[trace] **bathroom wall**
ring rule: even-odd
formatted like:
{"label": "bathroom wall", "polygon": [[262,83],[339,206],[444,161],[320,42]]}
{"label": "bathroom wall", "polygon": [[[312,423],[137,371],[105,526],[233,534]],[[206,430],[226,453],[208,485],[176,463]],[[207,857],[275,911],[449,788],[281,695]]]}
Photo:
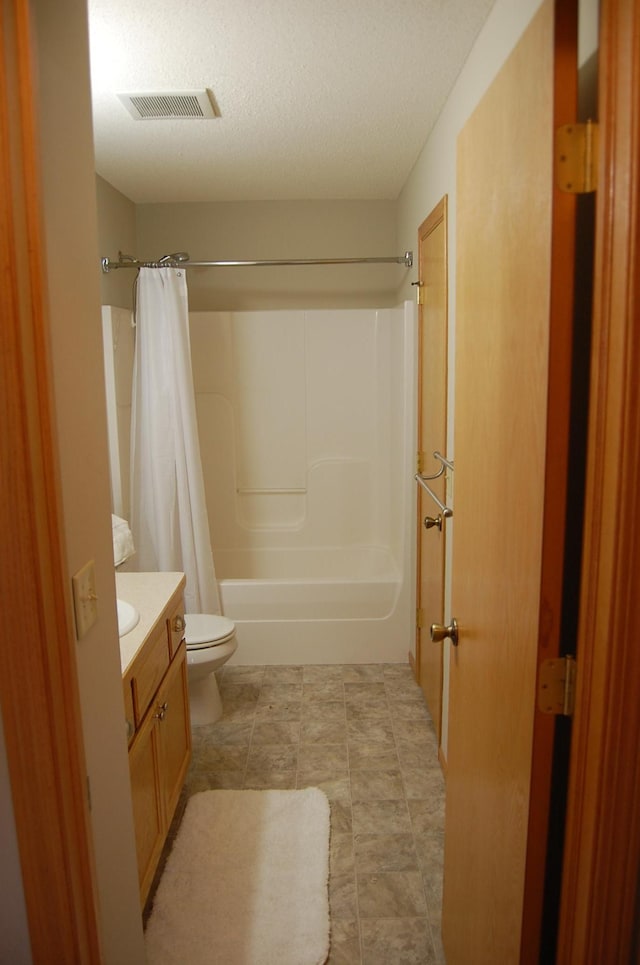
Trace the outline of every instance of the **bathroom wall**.
{"label": "bathroom wall", "polygon": [[104,965],[137,965],[144,960],[134,837],[115,600],[100,308],[100,276],[97,231],[86,12],[78,0],[36,0],[30,5],[38,60],[38,86],[35,94],[43,175],[42,200],[47,266],[48,317],[50,328],[57,454],[63,498],[64,550],[68,574],[68,610],[71,614],[71,578],[89,559],[95,562],[98,621],[75,646],[85,751],[92,804],[91,812]]}
{"label": "bathroom wall", "polygon": [[[96,176],[96,197],[98,221],[98,238],[100,258],[107,257],[117,260],[119,250],[124,254],[135,255],[137,250],[135,205],[100,176]],[[101,304],[125,308],[132,308],[132,287],[136,272],[129,270],[118,270],[107,273],[100,271]]]}
{"label": "bathroom wall", "polygon": [[[394,256],[403,254],[405,249],[397,250],[395,201],[389,200],[356,201],[327,200],[323,201],[300,201],[145,204],[136,206],[138,253],[145,258],[156,258],[167,252],[186,250],[194,260],[238,260]],[[408,270],[400,265],[348,265],[344,266],[315,266],[194,269],[189,272],[189,295],[191,310],[260,310],[282,308],[392,307],[398,303],[396,292]]]}
{"label": "bathroom wall", "polygon": [[[109,451],[111,505],[113,513],[126,520],[130,520],[130,488],[129,484],[133,367],[135,343],[135,331],[132,325],[133,315],[132,310],[108,305],[102,305],[102,324]],[[130,569],[130,565],[124,564],[122,570]]]}
{"label": "bathroom wall", "polygon": [[391,546],[399,563],[402,527],[398,526],[401,460],[398,453],[405,430],[402,421],[402,311],[385,309],[338,309],[302,311],[192,312],[190,316],[193,365],[202,456],[214,554],[219,550],[274,548],[372,546]]}

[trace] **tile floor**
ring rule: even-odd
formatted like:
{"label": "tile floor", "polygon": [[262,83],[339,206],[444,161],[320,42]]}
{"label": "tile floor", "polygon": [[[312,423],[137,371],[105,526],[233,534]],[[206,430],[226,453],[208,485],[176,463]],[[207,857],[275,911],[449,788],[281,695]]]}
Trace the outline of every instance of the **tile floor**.
{"label": "tile floor", "polygon": [[444,801],[444,783],[438,759],[435,731],[420,690],[407,664],[310,666],[224,667],[219,679],[225,715],[214,725],[194,729],[192,762],[184,795],[211,788],[299,788],[312,785],[322,787],[331,802],[330,904],[332,937],[329,964],[391,965],[444,963],[440,934]]}

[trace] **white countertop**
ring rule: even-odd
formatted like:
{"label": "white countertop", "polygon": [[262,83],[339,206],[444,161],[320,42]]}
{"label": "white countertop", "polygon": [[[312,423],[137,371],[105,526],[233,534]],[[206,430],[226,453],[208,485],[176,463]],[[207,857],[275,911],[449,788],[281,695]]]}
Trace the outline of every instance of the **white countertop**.
{"label": "white countertop", "polygon": [[138,624],[128,633],[120,638],[121,669],[123,676],[165,608],[176,592],[184,587],[186,581],[183,572],[127,572],[116,574],[116,589],[118,598],[131,604],[138,610],[140,617]]}

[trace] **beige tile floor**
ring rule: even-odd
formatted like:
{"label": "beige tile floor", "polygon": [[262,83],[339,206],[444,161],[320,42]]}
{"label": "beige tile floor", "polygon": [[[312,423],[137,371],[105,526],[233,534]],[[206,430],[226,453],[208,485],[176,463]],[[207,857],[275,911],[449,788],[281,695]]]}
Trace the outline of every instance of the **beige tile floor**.
{"label": "beige tile floor", "polygon": [[192,762],[184,795],[211,788],[299,788],[313,785],[325,790],[331,805],[330,902],[332,938],[329,965],[360,963],[364,965],[443,964],[440,930],[444,804],[444,784],[438,760],[435,732],[422,695],[407,664],[364,665],[225,667],[219,678],[225,715],[214,725],[194,729]]}

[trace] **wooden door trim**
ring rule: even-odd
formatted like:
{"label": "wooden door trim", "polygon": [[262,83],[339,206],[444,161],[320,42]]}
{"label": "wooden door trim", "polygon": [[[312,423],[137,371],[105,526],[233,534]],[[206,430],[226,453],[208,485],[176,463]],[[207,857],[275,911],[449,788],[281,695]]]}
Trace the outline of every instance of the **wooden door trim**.
{"label": "wooden door trim", "polygon": [[[446,239],[447,221],[447,194],[435,206],[418,228],[418,285],[423,286],[421,248],[425,238],[444,220]],[[423,385],[421,365],[418,363],[417,394],[416,449],[420,446],[422,427],[422,415]],[[420,554],[419,550],[421,533],[418,508],[420,497],[418,496],[416,512],[416,601],[420,600],[420,585],[421,577]],[[421,648],[421,635],[420,630],[416,625],[415,630],[415,656],[410,652],[409,657],[416,681],[420,684]],[[421,360],[423,344],[423,327],[419,317],[418,330],[417,359]],[[448,280],[446,284],[448,292]]]}
{"label": "wooden door trim", "polygon": [[[445,286],[446,300],[445,311],[448,317],[448,220],[447,216],[448,208],[448,196],[444,195],[421,224],[418,229],[418,252],[419,285],[423,286],[421,248],[427,238],[439,225],[443,223],[445,251],[446,255],[445,262]],[[421,438],[422,424],[422,409],[423,387],[420,369],[418,375],[417,398],[418,411],[417,428],[417,435],[418,443]],[[422,340],[423,336],[422,325],[419,325],[418,334],[418,355],[420,359],[423,346]],[[446,416],[447,404],[445,399],[445,414]]]}
{"label": "wooden door trim", "polygon": [[601,14],[599,113],[601,129],[600,172],[597,205],[591,401],[588,449],[585,535],[578,651],[577,701],[572,747],[558,955],[558,963],[631,961],[639,935],[633,935],[640,857],[640,702],[637,695],[640,676],[638,566],[640,562],[640,446],[640,340],[637,321],[640,302],[640,105],[635,94],[640,86],[640,8],[626,0],[605,0]]}
{"label": "wooden door trim", "polygon": [[[447,216],[448,206],[448,196],[444,195],[421,224],[418,229],[418,257],[419,285],[423,286],[421,248],[426,238],[442,223],[444,228],[444,239],[446,256],[445,263],[445,289],[447,305],[446,311],[448,315],[448,220]],[[422,417],[423,383],[421,365],[418,369],[417,392],[417,430],[416,441],[419,448],[422,432]],[[422,358],[423,340],[423,326],[418,324],[418,359]],[[418,564],[416,574],[418,597],[419,599],[420,571]],[[417,648],[416,655],[417,670],[420,666],[419,653],[419,648]],[[418,540],[421,532],[420,527],[421,523],[418,518],[417,528]],[[419,641],[419,634],[415,633],[418,641]],[[445,401],[445,414],[447,407]]]}
{"label": "wooden door trim", "polygon": [[[540,595],[540,622],[538,634],[538,662],[559,656],[563,599],[563,584],[571,402],[571,380],[566,377],[571,368],[573,334],[576,196],[559,190],[554,184],[552,203],[547,411],[546,430],[546,459]],[[547,841],[549,821],[549,790],[551,786],[554,751],[555,720],[553,716],[535,711],[534,723],[530,803],[521,946],[521,963],[537,964],[539,957],[547,851],[540,843]],[[554,42],[553,117],[549,119],[555,130],[576,120],[578,107],[578,65],[577,61],[578,7],[576,0],[556,0],[554,7]]]}
{"label": "wooden door trim", "polygon": [[39,181],[37,132],[32,100],[34,67],[28,4],[17,0],[3,0],[0,27],[0,145],[0,261],[3,283],[0,287],[0,390],[2,394],[2,490],[0,530],[10,538],[10,552],[2,555],[0,578],[5,625],[0,653],[0,699],[33,961],[97,962],[101,961],[95,884],[72,618],[68,611],[60,485],[49,359],[46,279]]}
{"label": "wooden door trim", "polygon": [[435,206],[430,213],[420,225],[418,229],[418,237],[419,241],[423,240],[443,221],[446,229],[447,225],[447,215],[448,195],[445,194]]}
{"label": "wooden door trim", "polygon": [[[448,196],[444,194],[418,228],[418,281],[420,288],[424,285],[422,252],[426,239],[441,225],[443,226],[444,242],[444,310],[445,318],[444,323],[447,329],[446,345],[448,350]],[[422,302],[420,302],[418,332],[418,337],[417,426],[416,438],[418,452],[422,446],[424,386],[422,364],[424,344],[424,331]],[[422,515],[420,511],[422,496],[419,492],[416,511],[416,599],[419,603],[421,596],[422,566],[422,558],[420,549],[422,533]],[[421,686],[422,649],[423,635],[427,630],[416,626],[415,633],[415,661],[411,652],[409,656],[415,679]],[[434,721],[438,743],[442,733],[442,694],[439,719]],[[445,432],[448,406],[447,389],[448,381],[446,367],[444,376],[445,392],[444,409],[445,419]],[[440,686],[442,689],[443,675],[442,657],[441,655],[440,672]],[[437,470],[438,466],[434,459],[434,469]],[[443,570],[446,565],[443,559]],[[445,359],[445,367],[449,363]]]}

